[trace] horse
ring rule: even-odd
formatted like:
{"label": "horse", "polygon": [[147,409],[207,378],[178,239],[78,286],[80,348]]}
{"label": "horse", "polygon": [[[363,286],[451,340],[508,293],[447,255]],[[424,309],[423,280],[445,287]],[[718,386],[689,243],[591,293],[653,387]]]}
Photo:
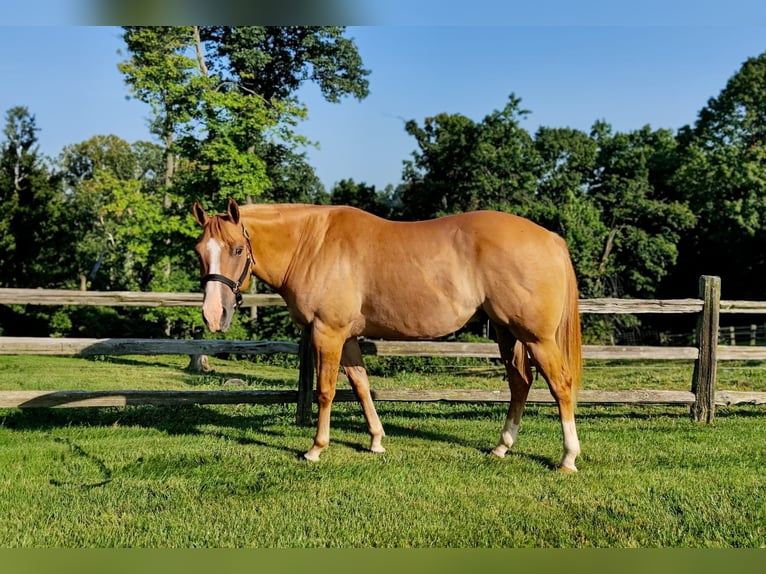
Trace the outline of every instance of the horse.
{"label": "horse", "polygon": [[582,369],[581,336],[577,281],[567,245],[560,236],[525,218],[497,211],[475,211],[418,222],[389,221],[353,207],[294,204],[239,204],[229,197],[226,212],[210,216],[197,200],[193,205],[193,216],[203,231],[195,249],[201,265],[201,282],[204,292],[202,315],[209,331],[226,331],[253,273],[285,299],[292,320],[301,328],[309,329],[316,362],[318,420],[313,445],[302,457],[315,462],[330,442],[330,415],[339,370],[342,366],[361,404],[371,439],[369,451],[382,454],[384,430],[373,403],[358,337],[398,340],[433,339],[455,332],[483,309],[493,325],[511,393],[507,415],[498,442],[490,454],[502,459],[516,442],[527,396],[533,379],[532,367],[543,376],[557,404],[563,437],[563,454],[558,469],[575,473],[580,449],[574,414]]}

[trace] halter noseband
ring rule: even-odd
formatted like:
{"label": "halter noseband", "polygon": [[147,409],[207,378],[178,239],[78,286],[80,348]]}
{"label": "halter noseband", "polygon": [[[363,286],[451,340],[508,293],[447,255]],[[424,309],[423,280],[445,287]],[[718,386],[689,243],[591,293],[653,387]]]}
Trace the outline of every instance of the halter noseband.
{"label": "halter noseband", "polygon": [[248,253],[248,257],[245,265],[239,278],[236,282],[229,278],[223,275],[215,273],[207,274],[200,279],[203,290],[209,281],[215,281],[223,283],[229,287],[234,292],[237,309],[242,305],[242,298],[241,287],[247,278],[251,269],[251,265],[255,263],[249,236],[249,235],[243,223],[242,229],[246,242]]}

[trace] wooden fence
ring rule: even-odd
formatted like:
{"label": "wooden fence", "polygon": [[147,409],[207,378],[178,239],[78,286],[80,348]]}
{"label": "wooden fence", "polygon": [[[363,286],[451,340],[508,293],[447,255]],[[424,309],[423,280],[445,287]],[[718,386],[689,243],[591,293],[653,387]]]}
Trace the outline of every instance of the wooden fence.
{"label": "wooden fence", "polygon": [[[0,354],[27,354],[83,356],[106,355],[161,355],[172,354],[195,355],[224,353],[247,354],[287,353],[300,355],[298,389],[294,391],[241,390],[237,391],[0,391],[0,407],[73,407],[137,405],[294,402],[297,406],[296,422],[309,425],[313,400],[314,368],[306,331],[301,343],[270,341],[131,339],[91,339],[0,337]],[[766,302],[720,300],[720,278],[707,276],[700,278],[699,298],[671,300],[580,299],[580,312],[584,314],[623,314],[692,313],[697,315],[696,346],[673,347],[657,346],[614,346],[584,345],[584,359],[613,359],[694,360],[694,371],[690,391],[659,390],[605,391],[582,389],[579,395],[579,403],[609,403],[688,404],[696,421],[712,422],[716,406],[740,403],[766,404],[766,393],[726,391],[715,391],[717,365],[720,360],[766,360],[766,347],[718,345],[720,313],[745,314],[766,314]],[[0,304],[127,306],[200,306],[202,297],[200,293],[97,292],[31,289],[0,289]],[[361,346],[364,354],[382,356],[436,356],[500,358],[496,344],[424,341],[405,342],[363,340]],[[380,401],[430,401],[507,402],[509,391],[443,390],[373,390],[373,399]],[[285,305],[278,295],[244,294],[243,307]],[[528,402],[549,402],[553,400],[548,390],[532,389]],[[338,390],[336,401],[355,401],[352,391]]]}

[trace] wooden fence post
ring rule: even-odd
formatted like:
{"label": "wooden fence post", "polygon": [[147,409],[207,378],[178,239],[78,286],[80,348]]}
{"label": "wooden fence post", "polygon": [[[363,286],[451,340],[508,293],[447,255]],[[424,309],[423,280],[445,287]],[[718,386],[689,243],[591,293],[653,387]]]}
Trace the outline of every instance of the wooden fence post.
{"label": "wooden fence post", "polygon": [[691,408],[691,416],[696,422],[713,423],[715,411],[715,385],[717,369],[717,352],[719,329],[719,317],[721,286],[721,281],[719,277],[711,276],[701,276],[699,286],[699,296],[703,301],[703,308],[699,316],[697,326],[697,339],[699,343],[699,354],[695,364],[691,390],[695,397],[695,401]]}
{"label": "wooden fence post", "polygon": [[314,350],[312,342],[312,327],[309,325],[303,330],[299,346],[299,372],[298,391],[296,415],[296,424],[303,426],[310,426],[312,422],[313,391],[315,374],[315,367]]}

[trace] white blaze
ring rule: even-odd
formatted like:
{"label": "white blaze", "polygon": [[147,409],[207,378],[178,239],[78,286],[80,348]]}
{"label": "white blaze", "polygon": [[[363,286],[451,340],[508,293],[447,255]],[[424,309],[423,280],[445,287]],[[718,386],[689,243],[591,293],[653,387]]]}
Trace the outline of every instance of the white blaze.
{"label": "white blaze", "polygon": [[220,262],[222,247],[214,238],[210,238],[206,244],[207,249],[210,257],[209,266],[209,273],[214,274],[220,274],[221,271]]}
{"label": "white blaze", "polygon": [[[221,293],[222,284],[217,281],[207,281],[205,288],[205,293],[203,307],[203,314],[211,330],[216,331],[220,329],[220,322],[223,310],[223,305]],[[211,237],[205,245],[209,255],[209,274],[221,274],[221,256],[222,248],[219,242]]]}

